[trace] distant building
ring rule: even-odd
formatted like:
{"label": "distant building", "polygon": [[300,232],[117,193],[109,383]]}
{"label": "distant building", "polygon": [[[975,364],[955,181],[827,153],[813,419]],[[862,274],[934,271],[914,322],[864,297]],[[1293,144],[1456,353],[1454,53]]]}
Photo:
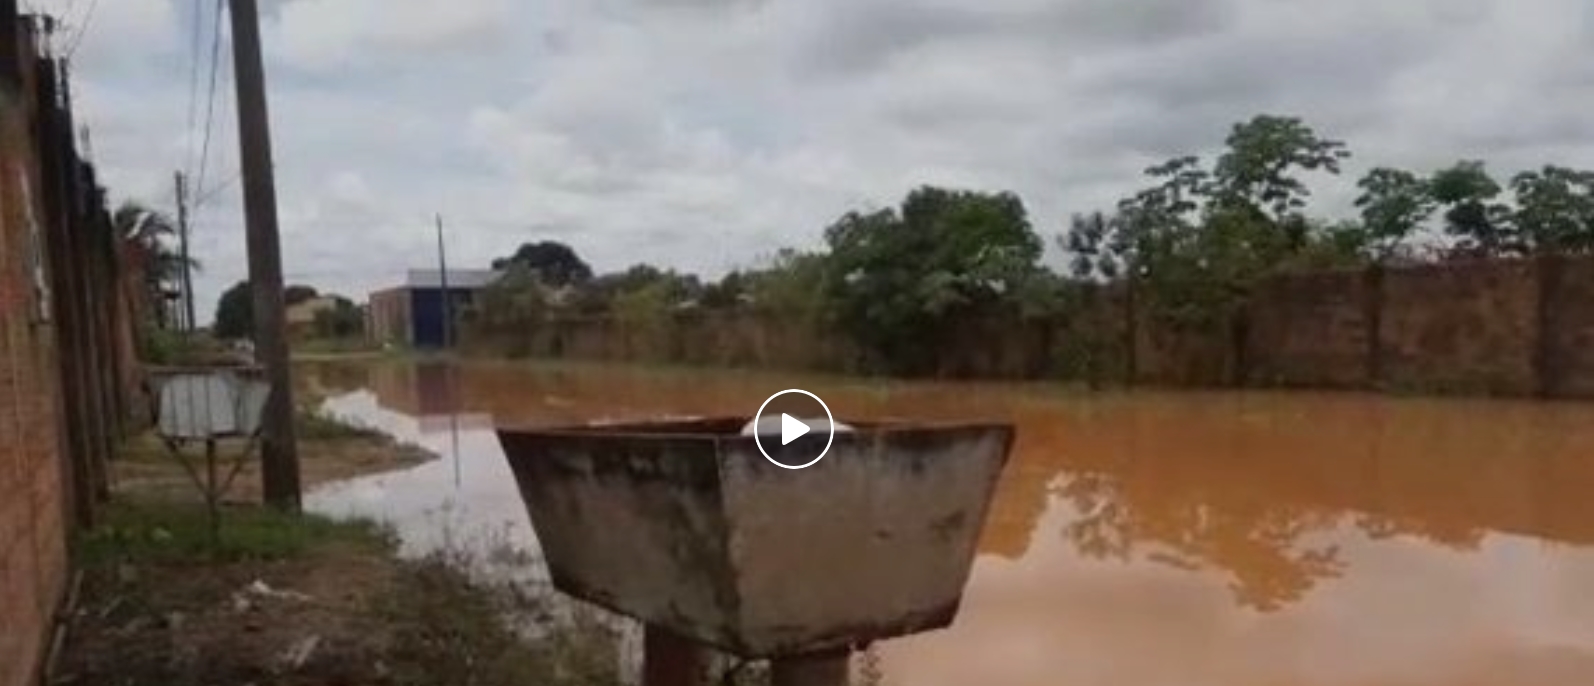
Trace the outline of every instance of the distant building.
{"label": "distant building", "polygon": [[[371,293],[367,329],[374,342],[381,344],[399,344],[419,348],[441,348],[445,341],[445,303],[450,303],[454,321],[458,323],[460,313],[472,304],[480,290],[497,280],[503,272],[492,270],[449,270],[447,274],[448,300],[444,300],[441,271],[435,270],[410,270],[403,285]],[[452,335],[457,339],[457,325]]]}

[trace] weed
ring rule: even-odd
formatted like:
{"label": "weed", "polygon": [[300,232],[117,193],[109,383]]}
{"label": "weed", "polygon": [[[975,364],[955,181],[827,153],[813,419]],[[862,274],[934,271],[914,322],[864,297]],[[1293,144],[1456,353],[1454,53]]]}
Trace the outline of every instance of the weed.
{"label": "weed", "polygon": [[397,684],[429,684],[446,674],[450,683],[525,684],[534,683],[577,686],[604,686],[620,683],[615,654],[615,633],[597,621],[579,616],[529,641],[513,630],[508,615],[527,612],[527,605],[548,601],[510,592],[508,587],[485,585],[475,581],[446,555],[436,555],[405,565],[394,593],[383,599],[379,612],[394,629],[391,670]]}
{"label": "weed", "polygon": [[82,564],[92,569],[120,564],[151,564],[164,565],[219,561],[274,560],[297,556],[316,546],[337,543],[375,550],[390,544],[390,533],[368,520],[338,521],[310,514],[296,515],[261,507],[228,507],[222,511],[219,546],[211,545],[208,517],[202,504],[157,500],[115,503],[104,510],[105,523],[79,537],[76,548]]}

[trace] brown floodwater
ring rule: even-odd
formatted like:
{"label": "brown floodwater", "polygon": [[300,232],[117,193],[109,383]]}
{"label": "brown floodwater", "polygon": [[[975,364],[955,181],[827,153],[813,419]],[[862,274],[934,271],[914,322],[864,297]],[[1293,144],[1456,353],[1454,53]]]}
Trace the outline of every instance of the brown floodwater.
{"label": "brown floodwater", "polygon": [[901,383],[734,372],[481,363],[450,369],[434,364],[372,362],[305,366],[300,381],[330,394],[327,411],[370,423],[439,452],[443,459],[406,471],[333,485],[311,495],[315,510],[380,517],[395,524],[411,554],[453,544],[534,546],[534,538],[492,431],[493,424],[554,425],[595,420],[752,413],[774,391],[801,387],[822,396],[839,419],[991,419],[1015,423],[1019,435],[987,523],[960,615],[950,629],[880,644],[877,654],[884,684],[907,686],[1401,686],[1568,685],[1594,684],[1594,405],[1301,393],[1070,393],[1050,385]]}

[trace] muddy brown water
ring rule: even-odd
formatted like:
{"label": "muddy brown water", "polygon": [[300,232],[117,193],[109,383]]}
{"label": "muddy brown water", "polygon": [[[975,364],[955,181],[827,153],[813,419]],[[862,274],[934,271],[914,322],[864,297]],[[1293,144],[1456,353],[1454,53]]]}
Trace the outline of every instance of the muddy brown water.
{"label": "muddy brown water", "polygon": [[989,518],[960,615],[948,630],[884,643],[877,652],[884,683],[905,686],[1054,686],[1099,684],[1161,686],[1389,686],[1580,685],[1594,683],[1594,405],[1305,393],[1069,393],[1047,385],[895,383],[735,372],[472,363],[456,368],[397,361],[306,365],[300,381],[329,393],[327,411],[365,422],[439,452],[443,459],[403,472],[334,484],[311,495],[310,506],[322,512],[376,516],[394,524],[411,554],[460,543],[485,549],[532,548],[535,540],[492,430],[494,422],[532,426],[667,416],[750,414],[773,391],[800,387],[823,396],[839,419],[992,419],[1016,423],[1018,439]]}

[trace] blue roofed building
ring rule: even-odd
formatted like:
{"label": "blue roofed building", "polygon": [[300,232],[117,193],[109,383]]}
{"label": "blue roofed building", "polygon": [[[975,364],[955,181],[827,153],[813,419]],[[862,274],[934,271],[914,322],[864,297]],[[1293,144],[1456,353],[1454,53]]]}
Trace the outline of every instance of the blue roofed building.
{"label": "blue roofed building", "polygon": [[[494,270],[451,270],[447,272],[447,294],[445,299],[443,274],[438,270],[409,270],[404,284],[371,293],[369,299],[367,330],[375,343],[402,345],[423,349],[445,348],[445,342],[458,340],[457,324],[460,314],[473,304],[479,292],[499,278],[503,272]],[[444,326],[451,311],[456,327]]]}

